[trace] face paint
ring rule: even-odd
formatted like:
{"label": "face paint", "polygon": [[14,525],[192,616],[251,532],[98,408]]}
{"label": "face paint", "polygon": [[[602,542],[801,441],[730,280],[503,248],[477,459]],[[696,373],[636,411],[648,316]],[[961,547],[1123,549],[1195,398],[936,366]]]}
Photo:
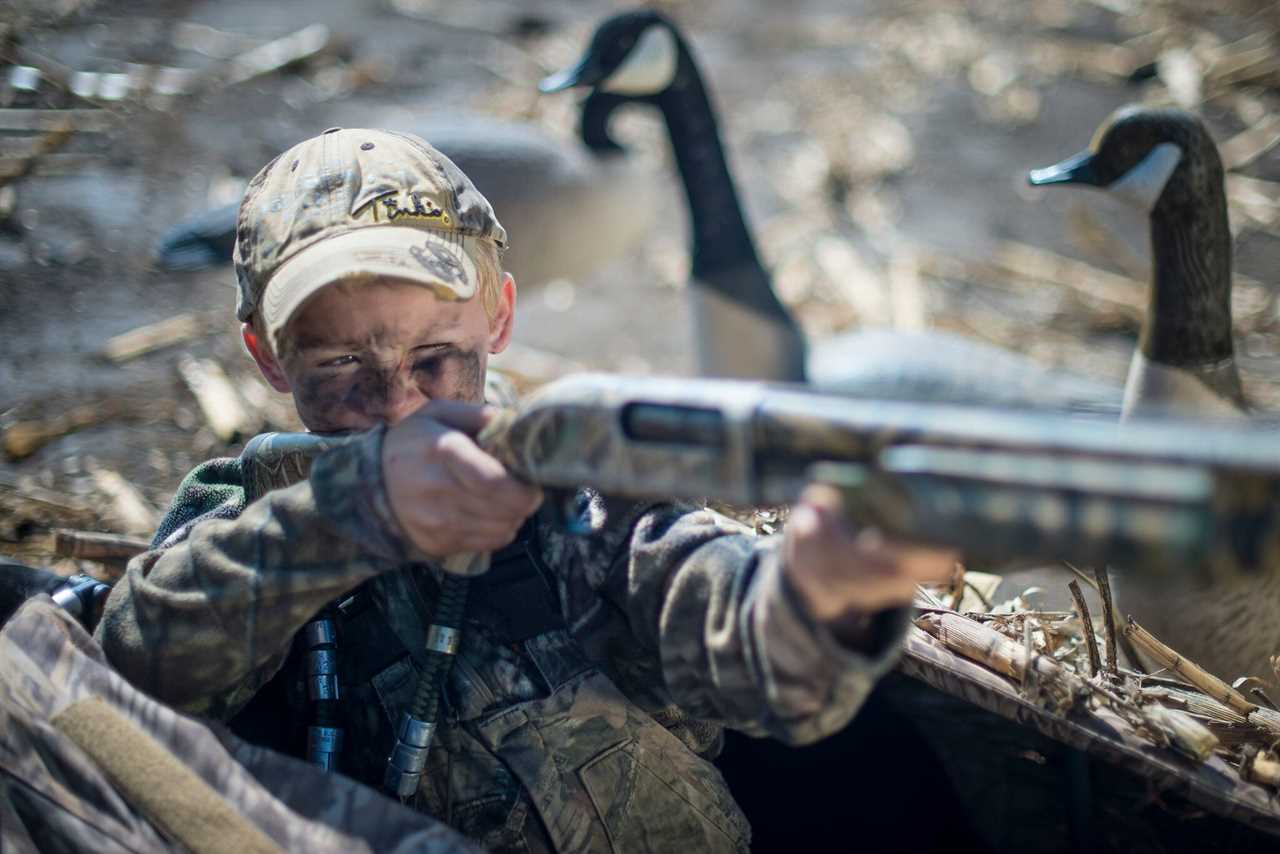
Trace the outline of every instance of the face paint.
{"label": "face paint", "polygon": [[482,403],[488,344],[488,318],[480,304],[438,301],[429,290],[414,286],[370,288],[366,286],[333,292],[306,310],[296,326],[289,327],[293,345],[281,355],[302,422],[319,433],[366,429],[380,423],[396,423],[430,399],[451,399]]}

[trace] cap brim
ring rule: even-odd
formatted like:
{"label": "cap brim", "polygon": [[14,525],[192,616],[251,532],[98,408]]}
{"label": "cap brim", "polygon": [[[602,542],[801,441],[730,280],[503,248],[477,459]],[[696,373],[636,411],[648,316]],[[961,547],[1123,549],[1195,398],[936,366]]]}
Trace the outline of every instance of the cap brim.
{"label": "cap brim", "polygon": [[441,299],[451,301],[468,300],[477,293],[478,271],[465,243],[478,238],[442,230],[396,226],[366,226],[324,239],[300,251],[281,266],[267,284],[260,306],[263,322],[273,345],[279,332],[306,301],[324,287],[341,281],[363,278],[391,278],[411,282],[429,288]]}

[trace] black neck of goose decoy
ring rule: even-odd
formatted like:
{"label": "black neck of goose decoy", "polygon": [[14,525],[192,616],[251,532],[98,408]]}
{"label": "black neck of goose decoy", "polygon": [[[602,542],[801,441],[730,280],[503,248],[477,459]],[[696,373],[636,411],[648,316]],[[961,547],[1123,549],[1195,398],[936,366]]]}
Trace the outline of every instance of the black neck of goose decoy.
{"label": "black neck of goose decoy", "polygon": [[[1220,164],[1216,176],[1204,181],[1202,195],[1192,204],[1169,205],[1158,203],[1149,217],[1153,266],[1147,317],[1140,334],[1139,349],[1149,361],[1197,372],[1220,366],[1230,366],[1234,355],[1231,308],[1232,250]],[[1232,367],[1216,372],[1227,387],[1216,389],[1235,403],[1244,403],[1238,373]]]}
{"label": "black neck of goose decoy", "polygon": [[598,155],[609,155],[625,153],[625,149],[609,135],[609,121],[614,110],[629,100],[627,97],[593,89],[583,100],[580,107],[579,134],[585,148]]}
{"label": "black neck of goose decoy", "polygon": [[692,275],[699,285],[715,290],[725,297],[792,327],[794,320],[772,290],[770,278],[759,259],[724,152],[714,110],[695,61],[684,42],[677,33],[679,60],[675,80],[666,90],[651,99],[663,113],[690,210],[692,234]]}

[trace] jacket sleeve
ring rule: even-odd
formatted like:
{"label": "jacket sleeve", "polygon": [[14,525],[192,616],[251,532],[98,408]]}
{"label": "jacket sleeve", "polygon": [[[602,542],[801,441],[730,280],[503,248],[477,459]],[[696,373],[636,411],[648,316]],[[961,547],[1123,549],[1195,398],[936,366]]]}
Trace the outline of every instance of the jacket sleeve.
{"label": "jacket sleeve", "polygon": [[586,575],[609,605],[595,620],[624,620],[631,641],[652,659],[672,700],[691,717],[714,720],[755,735],[770,735],[793,744],[810,743],[838,731],[852,718],[876,682],[896,661],[909,616],[905,609],[875,614],[870,651],[850,650],[810,618],[782,569],[781,536],[757,537],[744,526],[710,510],[661,506],[631,509],[630,513],[609,509],[608,534],[585,548]]}
{"label": "jacket sleeve", "polygon": [[309,479],[267,494],[236,515],[233,500],[181,525],[149,551],[133,559],[109,597],[95,634],[112,665],[139,688],[185,711],[224,719],[234,714],[283,664],[293,634],[328,602],[376,574],[399,565],[407,557],[383,490],[380,461],[382,430],[375,430],[358,440],[330,450],[315,460]]}

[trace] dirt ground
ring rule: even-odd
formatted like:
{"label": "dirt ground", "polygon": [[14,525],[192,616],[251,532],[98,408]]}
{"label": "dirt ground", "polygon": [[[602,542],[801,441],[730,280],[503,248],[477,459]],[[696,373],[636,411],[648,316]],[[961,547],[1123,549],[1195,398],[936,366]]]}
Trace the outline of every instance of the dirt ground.
{"label": "dirt ground", "polygon": [[[1280,407],[1280,318],[1276,317],[1274,271],[1280,252],[1279,149],[1280,67],[1247,65],[1248,50],[1270,55],[1280,17],[1270,2],[1203,3],[1148,0],[818,0],[780,3],[763,0],[673,0],[660,4],[683,27],[704,69],[748,212],[781,293],[814,336],[870,325],[954,329],[1077,371],[1121,382],[1133,347],[1146,274],[1146,229],[1139,217],[1093,192],[1027,188],[1024,173],[1083,149],[1104,116],[1126,102],[1185,103],[1201,111],[1221,144],[1252,128],[1255,149],[1232,170],[1231,207],[1236,243],[1238,345],[1249,391],[1264,409]],[[33,55],[75,70],[119,72],[133,62],[204,69],[219,61],[188,46],[176,33],[224,32],[251,46],[316,23],[328,26],[329,48],[307,62],[189,97],[154,97],[113,105],[103,132],[85,132],[0,194],[0,428],[87,410],[90,425],[53,439],[28,456],[0,460],[0,493],[39,498],[40,513],[0,526],[0,552],[53,564],[49,528],[58,525],[145,533],[143,521],[121,510],[115,471],[141,491],[144,515],[162,509],[184,473],[202,459],[239,450],[215,437],[177,369],[187,355],[219,362],[262,427],[296,428],[288,402],[261,383],[237,339],[231,266],[188,274],[157,270],[150,250],[173,222],[237,197],[244,182],[278,151],[329,126],[387,125],[418,132],[463,113],[522,121],[569,142],[574,126],[573,97],[537,95],[537,78],[574,60],[598,20],[623,7],[599,0],[448,4],[437,0],[280,0],[276,2],[62,2],[12,7],[9,56],[26,65]],[[688,373],[692,364],[685,295],[685,215],[657,117],[637,108],[622,118],[618,135],[670,177],[672,203],[640,246],[587,277],[523,290],[516,341],[555,371],[563,361],[615,371]],[[200,333],[185,343],[114,365],[99,354],[112,336],[185,312],[197,312]],[[54,85],[33,92],[3,92],[10,107],[90,107]],[[0,130],[0,161],[9,165],[32,145],[33,134]],[[1093,269],[1052,266],[1027,246],[1084,262]]]}

